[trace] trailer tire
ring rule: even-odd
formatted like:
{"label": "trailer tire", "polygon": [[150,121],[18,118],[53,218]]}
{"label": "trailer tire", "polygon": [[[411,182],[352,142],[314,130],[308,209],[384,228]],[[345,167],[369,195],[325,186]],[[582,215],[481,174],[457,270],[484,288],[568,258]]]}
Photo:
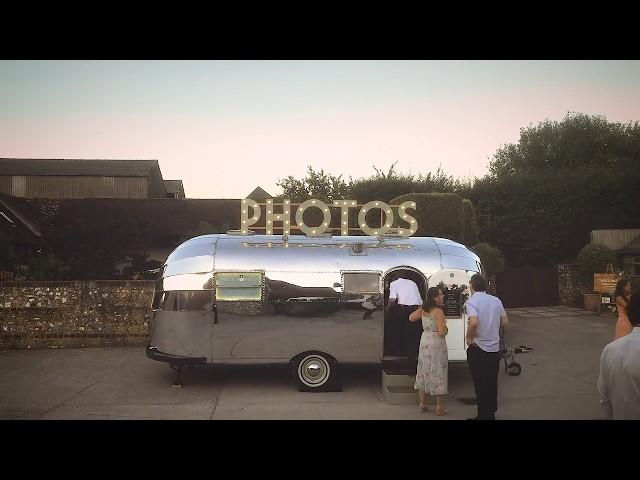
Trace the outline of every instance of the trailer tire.
{"label": "trailer tire", "polygon": [[292,373],[298,387],[299,391],[313,392],[324,391],[337,391],[341,390],[337,372],[337,362],[328,355],[320,352],[307,352],[296,357],[292,362]]}

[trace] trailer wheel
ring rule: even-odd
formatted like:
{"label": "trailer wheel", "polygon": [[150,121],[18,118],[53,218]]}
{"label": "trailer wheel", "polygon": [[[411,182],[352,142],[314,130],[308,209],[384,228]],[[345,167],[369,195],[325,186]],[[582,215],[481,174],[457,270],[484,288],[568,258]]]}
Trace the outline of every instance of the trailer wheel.
{"label": "trailer wheel", "polygon": [[508,365],[506,370],[507,370],[508,375],[513,376],[517,376],[521,374],[521,366],[518,362],[513,362]]}
{"label": "trailer wheel", "polygon": [[331,390],[336,385],[336,362],[327,355],[322,353],[310,353],[299,356],[292,363],[292,373],[300,391],[324,391]]}

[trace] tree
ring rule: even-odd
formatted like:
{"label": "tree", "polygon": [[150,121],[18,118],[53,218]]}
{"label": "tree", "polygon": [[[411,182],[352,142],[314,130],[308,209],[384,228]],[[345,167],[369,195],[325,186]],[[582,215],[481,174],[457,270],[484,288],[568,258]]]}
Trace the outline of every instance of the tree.
{"label": "tree", "polygon": [[609,264],[614,264],[616,260],[615,252],[605,244],[593,243],[587,245],[581,249],[577,256],[577,260],[580,272],[582,273],[585,285],[593,285],[593,275],[596,273],[604,273]]}
{"label": "tree", "polygon": [[14,242],[16,241],[11,237],[0,234],[0,270],[4,270],[13,271],[14,265],[16,262],[16,256]]}
{"label": "tree", "polygon": [[580,114],[569,114],[560,122],[547,121],[521,130],[520,141],[516,144],[506,145],[497,151],[490,165],[491,174],[475,182],[467,197],[475,203],[479,232],[479,239],[497,246],[504,252],[509,264],[515,267],[542,266],[573,260],[579,249],[588,241],[590,231],[596,229],[633,228],[640,226],[640,218],[633,214],[640,206],[640,189],[636,188],[640,180],[640,127],[638,122],[624,124],[608,122],[605,117]]}
{"label": "tree", "polygon": [[49,253],[47,254],[42,254],[29,258],[27,264],[28,268],[27,279],[39,281],[46,280],[54,280],[58,279],[65,268],[64,264],[54,253]]}
{"label": "tree", "polygon": [[374,166],[375,174],[369,177],[353,181],[349,191],[349,197],[362,202],[374,199],[387,202],[396,197],[410,193],[457,193],[469,187],[468,182],[457,180],[447,174],[439,167],[435,173],[429,171],[426,175],[418,174],[419,175],[398,173],[394,170],[396,163],[394,163],[386,174]]}
{"label": "tree", "polygon": [[160,268],[163,264],[163,262],[155,260],[149,260],[149,254],[144,254],[134,253],[129,256],[131,265],[124,268],[122,273],[127,277],[134,277],[139,274],[139,279],[155,279],[159,276],[153,271]]}
{"label": "tree", "polygon": [[200,221],[195,229],[189,231],[184,234],[180,239],[180,244],[192,238],[204,235],[219,233],[224,233],[230,229],[229,224],[223,223],[218,228],[209,223],[204,221]]}
{"label": "tree", "polygon": [[348,183],[342,180],[342,175],[336,176],[324,172],[324,170],[316,171],[308,165],[306,178],[300,180],[290,176],[280,180],[275,184],[283,188],[282,197],[291,199],[294,202],[301,202],[311,197],[331,202],[335,199],[347,198],[351,182]]}
{"label": "tree", "polygon": [[637,167],[640,156],[640,125],[639,121],[624,123],[608,122],[604,116],[575,113],[569,112],[561,122],[547,120],[536,125],[521,129],[519,143],[505,145],[496,152],[490,166],[491,175],[498,178],[521,173],[532,173],[538,170],[588,168],[624,169]]}
{"label": "tree", "polygon": [[637,228],[639,219],[630,212],[637,211],[638,192],[633,190],[640,180],[640,173],[636,171],[625,172],[611,171],[561,171],[538,172],[534,175],[519,174],[499,179],[486,178],[476,183],[470,198],[476,205],[480,241],[494,244],[503,251],[509,264],[514,267],[540,267],[574,260],[577,252],[589,239],[590,231],[596,229]]}

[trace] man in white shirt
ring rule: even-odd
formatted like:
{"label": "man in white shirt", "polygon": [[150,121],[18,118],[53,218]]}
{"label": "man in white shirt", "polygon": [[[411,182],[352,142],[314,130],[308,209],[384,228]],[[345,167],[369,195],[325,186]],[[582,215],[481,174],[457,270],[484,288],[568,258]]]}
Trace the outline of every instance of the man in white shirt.
{"label": "man in white shirt", "polygon": [[508,318],[500,299],[496,297],[486,293],[487,282],[484,276],[480,274],[474,274],[470,280],[470,288],[471,296],[465,305],[468,317],[468,324],[466,336],[467,352],[467,360],[472,377],[476,394],[478,415],[473,419],[488,420],[495,420],[495,412],[497,412],[497,380],[500,359],[499,354],[500,328],[504,328],[508,323]]}
{"label": "man in white shirt", "polygon": [[386,311],[392,311],[388,330],[391,337],[389,344],[392,355],[405,356],[409,358],[410,368],[415,369],[417,365],[420,337],[422,333],[422,327],[421,322],[409,322],[408,316],[422,306],[423,301],[418,287],[415,282],[406,278],[403,273],[398,273],[398,278],[390,283],[389,297]]}
{"label": "man in white shirt", "polygon": [[631,333],[617,339],[605,346],[600,359],[600,369],[597,386],[607,410],[607,418],[615,420],[621,419],[640,420],[640,289],[637,289],[632,295],[627,308],[627,315],[633,327]]}

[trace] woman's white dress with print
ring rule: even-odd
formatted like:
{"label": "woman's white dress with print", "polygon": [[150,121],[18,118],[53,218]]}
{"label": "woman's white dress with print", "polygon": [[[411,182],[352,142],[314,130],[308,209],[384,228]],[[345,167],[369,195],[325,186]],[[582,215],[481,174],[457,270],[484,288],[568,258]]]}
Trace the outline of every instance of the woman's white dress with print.
{"label": "woman's white dress with print", "polygon": [[423,331],[420,342],[416,379],[414,389],[419,389],[431,395],[442,395],[448,393],[447,387],[448,377],[448,353],[445,337],[436,335],[437,329],[436,319],[423,312],[422,321],[423,327]]}

